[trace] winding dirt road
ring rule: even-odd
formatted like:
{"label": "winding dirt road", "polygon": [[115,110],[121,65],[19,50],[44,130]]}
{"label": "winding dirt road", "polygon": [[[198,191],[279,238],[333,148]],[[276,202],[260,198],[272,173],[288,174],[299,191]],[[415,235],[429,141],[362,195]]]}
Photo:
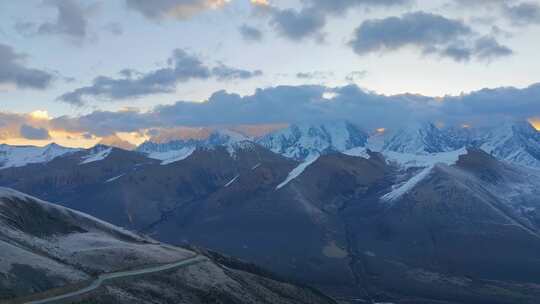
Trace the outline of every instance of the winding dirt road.
{"label": "winding dirt road", "polygon": [[172,269],[190,266],[191,265],[208,260],[206,257],[199,255],[180,261],[174,263],[137,270],[116,272],[112,273],[103,274],[97,277],[90,285],[79,290],[60,295],[38,300],[27,302],[24,304],[40,304],[53,303],[75,297],[80,296],[97,289],[104,283],[111,280],[116,279],[150,274]]}

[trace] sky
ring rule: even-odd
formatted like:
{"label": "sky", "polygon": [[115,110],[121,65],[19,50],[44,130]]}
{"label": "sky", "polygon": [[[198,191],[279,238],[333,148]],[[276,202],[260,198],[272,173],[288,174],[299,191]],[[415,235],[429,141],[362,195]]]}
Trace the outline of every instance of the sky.
{"label": "sky", "polygon": [[106,138],[121,138],[135,144],[174,130],[218,126],[270,126],[301,122],[347,119],[370,129],[397,127],[414,120],[426,119],[449,125],[477,125],[496,124],[503,120],[527,119],[540,129],[540,0],[194,0],[30,0],[0,2],[0,143],[43,145],[54,141],[67,146],[91,146]]}

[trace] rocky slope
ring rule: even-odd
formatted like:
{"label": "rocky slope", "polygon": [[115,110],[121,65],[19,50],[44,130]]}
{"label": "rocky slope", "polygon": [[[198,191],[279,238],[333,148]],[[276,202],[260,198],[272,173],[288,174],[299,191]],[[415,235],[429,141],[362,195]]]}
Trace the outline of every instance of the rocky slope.
{"label": "rocky slope", "polygon": [[[197,254],[192,251],[162,244],[121,229],[79,212],[57,206],[6,188],[0,188],[0,274],[0,301],[27,296],[55,288],[77,288],[75,284],[84,282],[101,273],[175,262]],[[265,277],[249,271],[250,267],[238,261],[231,263],[221,257],[218,262],[215,255],[208,255],[208,260],[179,269],[112,283],[94,293],[83,296],[95,303],[283,303],[333,303],[333,301],[314,290],[293,285],[284,281]]]}

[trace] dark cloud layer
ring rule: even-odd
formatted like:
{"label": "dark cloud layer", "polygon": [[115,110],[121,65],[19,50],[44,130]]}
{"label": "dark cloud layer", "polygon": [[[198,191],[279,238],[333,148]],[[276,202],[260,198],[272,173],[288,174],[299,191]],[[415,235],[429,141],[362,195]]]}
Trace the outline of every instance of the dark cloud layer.
{"label": "dark cloud layer", "polygon": [[95,78],[91,86],[82,87],[70,92],[64,94],[57,99],[77,106],[84,105],[86,97],[103,98],[111,100],[142,97],[153,94],[174,92],[177,85],[194,79],[207,79],[213,77],[220,80],[246,79],[262,75],[262,71],[249,71],[221,65],[211,68],[202,62],[199,58],[180,49],[176,49],[173,54],[167,61],[167,66],[147,73],[139,73],[130,69],[125,69],[120,72],[122,78],[113,78],[105,76],[100,76]]}
{"label": "dark cloud layer", "polygon": [[23,124],[20,128],[20,134],[23,138],[31,140],[45,140],[50,138],[50,135],[48,130],[44,128],[35,127],[25,124]]}
{"label": "dark cloud layer", "polygon": [[19,88],[44,89],[48,87],[54,79],[54,75],[48,72],[26,66],[24,60],[26,57],[24,54],[16,53],[10,46],[0,43],[0,84],[14,84]]}
{"label": "dark cloud layer", "polygon": [[410,46],[418,48],[422,54],[436,54],[442,57],[448,57],[458,61],[467,61],[474,57],[483,60],[489,60],[512,54],[512,50],[500,44],[492,37],[475,38],[474,31],[460,20],[449,19],[439,15],[420,11],[412,13],[407,13],[400,17],[390,17],[382,19],[366,20],[356,29],[352,40],[348,43],[357,54],[364,55],[375,52],[383,52],[394,51]]}
{"label": "dark cloud layer", "polygon": [[[460,96],[451,96],[440,99],[416,95],[406,95],[386,96],[365,91],[354,85],[335,88],[329,88],[321,86],[282,86],[257,90],[253,95],[241,96],[223,91],[216,92],[207,102],[191,102],[181,101],[171,105],[158,106],[150,112],[142,113],[135,111],[111,112],[96,112],[77,118],[61,117],[52,121],[53,125],[58,128],[81,132],[88,132],[102,136],[118,131],[127,132],[153,128],[181,126],[205,126],[235,124],[264,124],[338,120],[348,120],[362,125],[368,128],[383,127],[396,127],[416,119],[426,119],[448,123],[499,123],[506,119],[524,119],[540,115],[540,83],[524,89],[508,88],[486,89]],[[328,99],[328,92],[334,93]]]}

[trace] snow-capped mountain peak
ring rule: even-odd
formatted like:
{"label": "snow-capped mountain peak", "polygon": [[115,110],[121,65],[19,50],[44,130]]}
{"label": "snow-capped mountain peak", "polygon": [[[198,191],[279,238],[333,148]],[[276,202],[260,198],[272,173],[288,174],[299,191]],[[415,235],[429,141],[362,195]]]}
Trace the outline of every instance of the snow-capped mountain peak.
{"label": "snow-capped mountain peak", "polygon": [[420,122],[418,123],[414,123],[401,130],[397,131],[387,140],[383,146],[383,150],[402,153],[417,154],[425,154],[447,152],[461,148],[453,145],[451,140],[447,136],[444,131],[440,129],[430,122]]}
{"label": "snow-capped mountain peak", "polygon": [[464,148],[479,148],[499,159],[518,164],[531,167],[540,167],[540,134],[528,121],[514,121],[512,122],[504,122],[500,126],[479,128],[469,127],[449,127],[441,129],[430,123],[421,123],[413,124],[401,130],[396,132],[385,141],[382,152],[394,152],[415,155],[429,155],[454,151]]}
{"label": "snow-capped mountain peak", "polygon": [[5,144],[0,144],[0,169],[3,169],[13,167],[21,167],[29,164],[46,163],[56,158],[57,157],[82,150],[71,148],[63,147],[54,143],[48,145],[43,147],[29,146],[12,146]]}
{"label": "snow-capped mountain peak", "polygon": [[227,145],[251,140],[250,138],[240,133],[227,129],[216,129],[211,133],[209,137],[206,141],[208,145],[214,145],[216,146],[221,145]]}
{"label": "snow-capped mountain peak", "polygon": [[188,157],[198,148],[212,149],[218,147],[225,147],[232,157],[238,149],[244,149],[252,145],[251,139],[237,132],[226,129],[216,129],[210,133],[208,137],[204,139],[195,139],[175,140],[164,143],[155,143],[151,141],[147,141],[138,147],[137,151],[145,154],[149,157],[154,159],[161,160],[163,165],[168,164],[182,160]]}
{"label": "snow-capped mountain peak", "polygon": [[276,153],[281,154],[287,157],[299,160],[305,160],[309,155],[322,154],[332,151],[337,151],[342,152],[357,147],[365,146],[367,141],[367,135],[356,126],[347,122],[339,122],[337,123],[309,124],[295,124],[267,135],[258,140],[258,143]]}
{"label": "snow-capped mountain peak", "polygon": [[530,123],[522,121],[512,122],[503,123],[500,127],[492,129],[483,136],[481,148],[488,153],[500,159],[526,166],[528,166],[540,168],[540,133]]}
{"label": "snow-capped mountain peak", "polygon": [[248,137],[240,133],[231,130],[225,129],[217,129],[211,133],[208,139],[203,142],[202,147],[205,148],[213,148],[221,146],[226,148],[232,158],[236,157],[236,152],[239,150],[243,150],[250,149],[254,146],[252,140]]}

